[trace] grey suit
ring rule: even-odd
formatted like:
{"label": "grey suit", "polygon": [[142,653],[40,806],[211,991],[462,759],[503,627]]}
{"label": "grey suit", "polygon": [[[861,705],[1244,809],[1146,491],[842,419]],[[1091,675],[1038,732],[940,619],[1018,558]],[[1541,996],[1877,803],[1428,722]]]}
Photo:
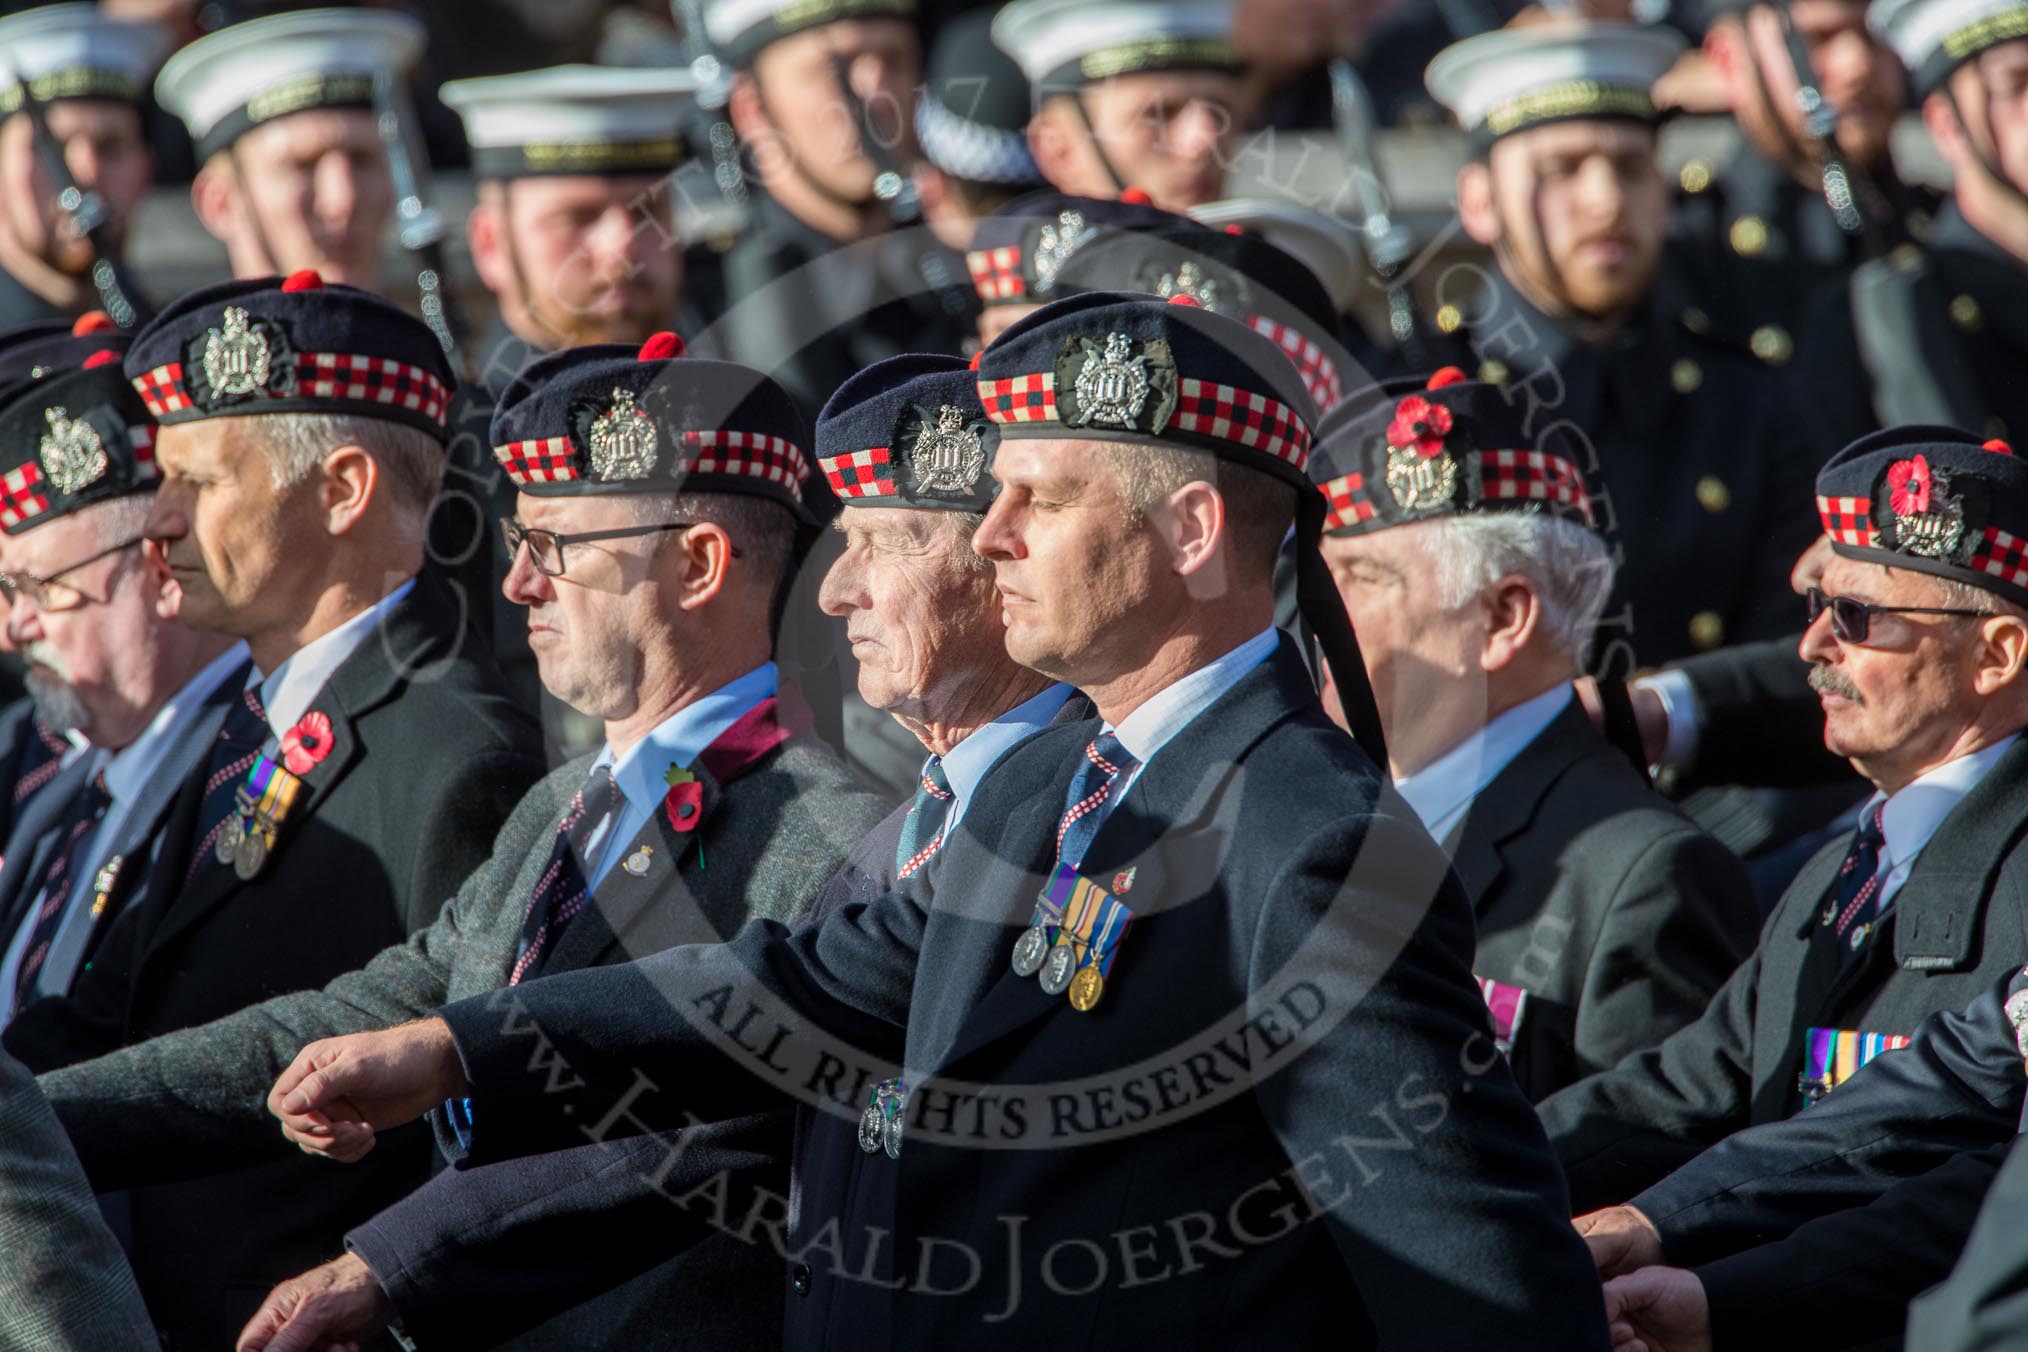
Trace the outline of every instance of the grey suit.
{"label": "grey suit", "polygon": [[153,1328],[117,1242],[106,1228],[61,1129],[24,1066],[0,1052],[0,1352],[100,1352],[104,1349],[145,1352],[156,1346]]}
{"label": "grey suit", "polygon": [[[47,1075],[42,1083],[100,1189],[205,1174],[292,1152],[265,1111],[266,1091],[303,1045],[320,1038],[380,1028],[425,1015],[443,1003],[503,987],[514,960],[525,907],[548,860],[559,821],[593,764],[587,755],[550,774],[526,795],[499,831],[490,858],[470,876],[433,924],[323,988],[276,997],[214,1022],[151,1040]],[[855,782],[833,753],[812,738],[793,739],[723,786],[698,767],[706,786],[701,821],[691,833],[679,834],[660,811],[622,851],[622,858],[650,849],[646,873],[616,866],[599,884],[594,903],[570,922],[551,952],[545,970],[556,971],[620,961],[675,945],[729,937],[751,917],[788,921],[799,915],[887,807]],[[756,1279],[756,1290],[772,1301],[776,1274],[770,1264]],[[455,1154],[456,1141],[439,1122],[439,1141]],[[703,1246],[695,1261],[717,1265]]]}

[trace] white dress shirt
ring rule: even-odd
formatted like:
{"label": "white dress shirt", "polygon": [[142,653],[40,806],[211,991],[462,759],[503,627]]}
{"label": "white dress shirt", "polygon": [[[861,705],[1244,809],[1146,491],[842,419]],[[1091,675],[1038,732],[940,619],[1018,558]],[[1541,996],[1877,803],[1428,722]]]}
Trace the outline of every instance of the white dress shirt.
{"label": "white dress shirt", "polygon": [[1117,726],[1105,725],[1139,764],[1116,784],[1101,810],[1102,818],[1120,801],[1154,756],[1171,740],[1251,671],[1272,655],[1279,643],[1279,632],[1272,626],[1204,666],[1194,670],[1153,695]]}
{"label": "white dress shirt", "polygon": [[1503,712],[1434,761],[1400,780],[1396,787],[1436,841],[1445,842],[1479,794],[1563,712],[1575,695],[1570,683],[1560,683],[1549,690]]}
{"label": "white dress shirt", "polygon": [[295,725],[309,710],[335,671],[354,653],[388,614],[412,592],[416,580],[411,577],[369,608],[301,647],[265,676],[256,671],[250,680],[259,682],[258,694],[274,736],[267,747],[271,751],[282,735]]}

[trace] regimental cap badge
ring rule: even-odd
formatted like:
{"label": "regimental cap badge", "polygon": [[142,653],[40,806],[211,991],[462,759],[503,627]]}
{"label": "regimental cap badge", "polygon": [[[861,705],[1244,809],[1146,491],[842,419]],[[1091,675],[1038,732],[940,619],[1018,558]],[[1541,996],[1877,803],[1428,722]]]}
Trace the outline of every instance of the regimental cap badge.
{"label": "regimental cap badge", "polygon": [[109,460],[100,432],[84,419],[69,417],[64,407],[56,406],[43,409],[50,430],[39,440],[39,454],[44,472],[59,491],[72,497],[99,480],[108,472]]}
{"label": "regimental cap badge", "polygon": [[1092,240],[1098,233],[1096,227],[1088,226],[1081,211],[1065,210],[1059,214],[1055,224],[1043,226],[1033,260],[1036,281],[1035,290],[1039,293],[1051,291],[1061,269],[1079,248]]}
{"label": "regimental cap badge", "polygon": [[653,471],[658,455],[658,434],[653,420],[638,404],[632,391],[615,387],[609,408],[590,422],[588,437],[592,468],[599,479],[606,482],[634,481],[647,477]]}
{"label": "regimental cap badge", "polygon": [[1384,482],[1404,512],[1437,510],[1452,504],[1458,481],[1458,460],[1447,444],[1456,424],[1450,409],[1419,394],[1401,399],[1386,430],[1387,460]]}
{"label": "regimental cap badge", "polygon": [[[1102,341],[1080,335],[1068,341],[1056,380],[1065,425],[1107,427],[1155,434],[1166,427],[1176,404],[1177,375],[1168,342],[1161,340],[1138,343],[1123,332],[1113,331]],[[1061,392],[1067,389],[1071,397],[1065,401]]]}
{"label": "regimental cap badge", "polygon": [[968,426],[964,410],[944,404],[932,413],[926,409],[916,409],[921,418],[920,429],[909,457],[917,491],[965,495],[972,494],[986,465],[986,446],[981,427]]}
{"label": "regimental cap badge", "polygon": [[1890,464],[1886,476],[1888,506],[1893,518],[1895,547],[1904,552],[1940,560],[1953,560],[1966,531],[1963,501],[1951,491],[1950,476],[1940,468],[1931,466],[1926,457],[1919,454]]}
{"label": "regimental cap badge", "polygon": [[1220,288],[1217,280],[1206,275],[1195,261],[1185,261],[1179,266],[1162,274],[1154,289],[1155,295],[1166,300],[1183,297],[1195,302],[1200,307],[1215,313],[1219,312]]}
{"label": "regimental cap badge", "polygon": [[267,335],[254,325],[244,307],[228,306],[222,313],[222,328],[208,329],[201,357],[202,366],[211,395],[241,397],[266,389],[271,373],[271,351]]}

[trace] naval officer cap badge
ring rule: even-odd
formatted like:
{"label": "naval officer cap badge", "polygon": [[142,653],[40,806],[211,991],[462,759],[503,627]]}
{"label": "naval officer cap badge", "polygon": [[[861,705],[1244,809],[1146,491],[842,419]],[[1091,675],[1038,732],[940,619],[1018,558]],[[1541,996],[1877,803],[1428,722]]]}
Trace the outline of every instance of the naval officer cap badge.
{"label": "naval officer cap badge", "polygon": [[2028,606],[2028,469],[2004,441],[1983,440],[1954,428],[1918,425],[1889,428],[1859,440],[1835,455],[1817,475],[1819,515],[1835,552],[1851,559],[1913,570],[1964,582]]}
{"label": "naval officer cap badge", "polygon": [[818,461],[833,492],[845,506],[922,508],[977,513],[989,508],[998,489],[989,471],[1002,434],[980,405],[975,376],[967,364],[953,357],[915,354],[894,357],[865,369],[843,384],[827,403],[817,422]]}
{"label": "naval officer cap badge", "polygon": [[126,335],[105,335],[104,346],[76,369],[49,372],[0,389],[0,532],[13,535],[98,502],[155,489],[157,482],[153,453],[155,425],[142,401],[122,372],[120,351],[127,343]]}
{"label": "naval officer cap badge", "polygon": [[677,335],[665,331],[639,345],[605,344],[563,349],[530,365],[495,411],[490,429],[496,458],[520,492],[541,496],[701,492],[759,496],[779,503],[806,524],[814,520],[805,502],[807,427],[793,400],[778,384],[757,370],[730,362],[688,357]]}

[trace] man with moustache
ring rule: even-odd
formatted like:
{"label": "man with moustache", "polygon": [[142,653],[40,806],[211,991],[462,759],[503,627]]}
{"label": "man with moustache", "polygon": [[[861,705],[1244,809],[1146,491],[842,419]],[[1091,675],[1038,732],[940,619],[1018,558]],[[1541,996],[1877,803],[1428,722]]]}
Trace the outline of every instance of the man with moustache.
{"label": "man with moustache", "polygon": [[191,202],[204,229],[225,245],[234,277],[245,279],[312,269],[328,280],[377,291],[383,283],[382,243],[394,205],[393,184],[373,109],[373,83],[379,73],[404,81],[421,53],[425,31],[417,21],[392,9],[313,9],[267,16],[224,27],[184,47],[165,63],[155,83],[156,100],[188,128],[199,168],[191,187]]}
{"label": "man with moustache", "polygon": [[[821,603],[848,629],[864,702],[896,720],[930,758],[917,761],[918,785],[912,797],[863,839],[798,924],[814,924],[850,902],[868,900],[922,869],[959,828],[997,760],[1049,724],[1084,718],[1090,707],[1066,687],[1015,664],[1005,651],[992,570],[969,545],[995,490],[990,472],[999,432],[985,417],[970,370],[955,358],[908,354],[871,367],[840,388],[816,426],[818,464],[843,507],[836,526],[845,546],[823,580]],[[787,1196],[782,1161],[794,1154],[799,1218],[788,1247],[802,1247],[834,1213],[860,1153],[853,1143],[861,1106],[843,1077],[770,1114],[751,1133],[741,1124],[608,1140],[523,1160],[449,1172],[347,1236],[348,1255],[277,1288],[251,1326],[251,1348],[367,1336],[396,1318],[412,1339],[490,1342],[631,1279],[697,1239],[672,1201],[751,1156],[759,1193]],[[732,1322],[736,1345],[780,1345],[779,1306],[727,1309],[737,1294],[703,1282],[687,1259],[663,1288],[667,1308]],[[940,470],[937,456],[952,446],[979,454]],[[846,1169],[823,1171],[825,1159],[846,1161]],[[949,410],[957,441],[943,431]]]}
{"label": "man with moustache", "polygon": [[[628,966],[528,983],[502,1033],[503,1003],[465,1002],[404,1028],[308,1046],[276,1085],[270,1105],[297,1139],[345,1141],[399,1123],[449,1093],[474,1095],[476,1163],[579,1140],[585,1110],[608,1111],[640,1073],[723,1115],[781,1102],[783,1078],[743,1053],[728,1063],[707,994],[726,985],[776,1009],[768,1064],[807,1070],[833,1038],[890,1067],[864,1097],[858,1140],[827,1148],[824,1162],[854,1174],[825,1245],[791,1257],[788,1344],[795,1347],[1112,1346],[1124,1341],[1412,1344],[1438,1308],[1458,1344],[1603,1349],[1592,1274],[1556,1212],[1564,1198],[1527,1104],[1491,1047],[1470,969],[1471,917],[1437,850],[1386,789],[1372,759],[1324,717],[1300,654],[1274,632],[1274,564],[1290,529],[1312,551],[1324,506],[1304,476],[1310,403],[1293,369],[1267,339],[1201,308],[1100,292],[1055,303],[1013,327],[981,355],[980,402],[1003,436],[993,471],[1001,490],[974,543],[993,562],[1012,658],[1087,691],[1102,719],[1036,735],[1000,762],[954,835],[918,875],[803,932],[755,924],[729,945],[675,949]],[[1233,1030],[1249,1054],[1245,1074],[1172,1080],[1161,1071],[1198,1029]],[[1315,559],[1304,567],[1304,611],[1340,673],[1360,671],[1342,607]],[[1361,1172],[1347,1122],[1375,1111],[1396,1129],[1385,1164]],[[574,1081],[549,1098],[524,1081],[529,1026]],[[968,1244],[992,1253],[991,1282],[937,1259]],[[1174,1249],[1164,1223],[1182,1214],[1215,1257]],[[1113,1235],[1137,1254],[1092,1276],[1091,1254]],[[1350,701],[1362,740],[1383,756],[1370,698]],[[641,1127],[673,1101],[636,1090],[627,1105]],[[954,473],[974,458],[952,445],[934,463]],[[1051,1279],[1069,1245],[1088,1261]],[[1043,1096],[1093,1076],[1094,1093]]]}
{"label": "man with moustache", "polygon": [[38,151],[35,122],[24,107],[23,78],[78,189],[96,196],[105,210],[106,232],[115,242],[124,239],[129,218],[153,184],[154,162],[143,135],[141,113],[150,79],[170,40],[158,25],[109,19],[92,4],[70,3],[31,8],[0,20],[0,331],[45,318],[75,318],[103,303],[89,273],[97,255],[91,240],[78,234],[58,202],[59,189]]}
{"label": "man with moustache", "polygon": [[1836,554],[1809,595],[1810,623],[1800,645],[1825,712],[1825,746],[1848,759],[1876,788],[1855,829],[1829,844],[1802,869],[1763,928],[1759,946],[1694,1023],[1660,1044],[1543,1101],[1540,1114],[1563,1161],[1577,1212],[1632,1198],[1696,1155],[1749,1125],[1780,1121],[1829,1094],[1828,1113],[1843,1101],[1838,1085],[1875,1054],[1901,1045],[1928,1014],[1961,1008],[2016,970],[2028,943],[2018,825],[2028,811],[2028,752],[2017,735],[2028,722],[2028,578],[2010,552],[2028,532],[2028,472],[2006,446],[1940,427],[1893,428],[1853,444],[1821,472],[1817,488],[1823,526]]}
{"label": "man with moustache", "polygon": [[1481,379],[1508,386],[1529,434],[1566,422],[1590,441],[1601,524],[1621,564],[1593,665],[1620,674],[1730,642],[1793,632],[1785,579],[1808,539],[1810,458],[1796,453],[1800,420],[1790,418],[1773,369],[1684,324],[1680,282],[1662,265],[1665,194],[1655,160],[1653,83],[1681,50],[1681,38],[1666,30],[1626,24],[1560,22],[1481,35],[1446,49],[1428,69],[1428,86],[1457,116],[1478,153],[1457,175],[1460,217],[1469,236],[1493,249],[1493,269],[1455,268],[1440,280],[1436,320],[1449,360]]}
{"label": "man with moustache", "polygon": [[[1702,45],[1742,134],[1738,152],[1719,165],[1701,157],[1684,163],[1670,227],[1670,250],[1683,266],[1688,299],[1709,330],[1778,367],[1791,360],[1812,296],[1827,285],[1842,286],[1855,266],[1926,235],[1940,202],[1937,193],[1902,182],[1891,156],[1890,134],[1905,105],[1905,90],[1895,53],[1867,27],[1868,0],[1718,0]],[[1827,145],[1809,124],[1797,100],[1805,78],[1836,117]],[[1835,193],[1847,184],[1854,209],[1842,218],[1826,203],[1827,175]],[[1796,52],[1804,53],[1805,68],[1799,77]]]}
{"label": "man with moustache", "polygon": [[[209,287],[181,298],[134,338],[123,367],[157,426],[153,455],[161,477],[144,530],[166,553],[185,624],[246,639],[254,664],[214,739],[168,811],[149,868],[121,869],[114,886],[132,893],[68,995],[43,998],[19,1012],[3,1034],[8,1051],[41,1072],[219,1017],[283,991],[316,987],[424,926],[486,852],[507,812],[541,773],[539,740],[435,580],[421,571],[425,516],[440,487],[450,376],[434,334],[384,299],[306,273]],[[323,1256],[330,1236],[421,1181],[429,1142],[418,1132],[357,1178],[335,1180],[301,1160],[272,1161],[194,1182],[152,1182],[127,1194],[136,1275],[158,1325],[173,1340],[207,1347],[227,1344],[270,1281]]]}
{"label": "man with moustache", "polygon": [[1177,212],[1223,197],[1226,172],[1237,137],[1243,59],[1231,40],[1232,7],[1228,0],[1114,0],[1096,5],[1075,0],[1016,0],[999,11],[991,26],[994,38],[1021,66],[1034,90],[1035,112],[1027,127],[1030,147],[1043,176],[1060,191],[1095,198],[1114,198],[1132,186],[1146,191],[1158,206]]}
{"label": "man with moustache", "polygon": [[0,850],[0,1023],[41,996],[66,994],[131,894],[117,885],[120,871],[148,869],[181,782],[206,758],[231,702],[245,682],[246,646],[177,621],[168,569],[143,534],[157,481],[153,459],[154,421],[119,367],[127,337],[97,333],[95,350],[69,368],[0,392],[0,479],[9,494],[0,515],[0,583],[8,639],[28,660],[28,685],[42,723],[90,740],[92,750],[23,811]]}
{"label": "man with moustache", "polygon": [[[572,348],[542,360],[494,421],[496,453],[521,492],[517,514],[501,523],[513,546],[507,593],[525,613],[547,688],[605,728],[606,746],[564,765],[522,799],[483,861],[429,926],[336,979],[48,1076],[48,1092],[98,1187],[127,1186],[289,1154],[263,1111],[266,1088],[305,1041],[417,1018],[444,1001],[735,931],[752,916],[794,920],[885,809],[817,739],[791,735],[770,658],[772,601],[790,573],[807,476],[802,419],[781,389],[749,369],[682,356],[671,333],[641,345]],[[776,1272],[728,1239],[596,1305],[578,1307],[527,1346],[689,1346],[718,1338],[740,1307],[770,1301]],[[672,1287],[709,1287],[722,1302],[692,1319],[670,1317]],[[444,1105],[439,1139],[452,1156],[466,1126],[461,1105]],[[611,440],[606,429],[623,418],[632,440]],[[322,1257],[335,1249],[342,1227],[324,1233]]]}

